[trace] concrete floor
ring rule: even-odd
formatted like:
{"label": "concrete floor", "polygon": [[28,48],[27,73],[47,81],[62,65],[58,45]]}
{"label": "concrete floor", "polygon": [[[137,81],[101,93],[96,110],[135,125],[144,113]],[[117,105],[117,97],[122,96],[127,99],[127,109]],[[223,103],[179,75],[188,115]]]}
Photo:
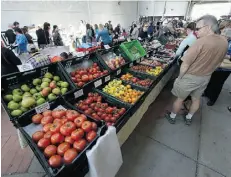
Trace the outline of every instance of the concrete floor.
{"label": "concrete floor", "polygon": [[[204,98],[200,109],[193,118],[193,124],[189,127],[184,125],[182,114],[178,116],[176,124],[174,125],[169,124],[163,117],[166,109],[170,109],[174,99],[170,92],[172,85],[170,84],[163,90],[155,102],[151,105],[136,129],[122,147],[123,158],[124,162],[116,177],[231,177],[231,113],[227,111],[227,106],[231,105],[231,94],[228,93],[231,89],[231,75],[226,83],[218,100],[213,107],[207,107],[206,102]],[[6,177],[41,177],[46,175],[35,157],[31,163],[31,164],[26,172],[21,174],[3,175]]]}

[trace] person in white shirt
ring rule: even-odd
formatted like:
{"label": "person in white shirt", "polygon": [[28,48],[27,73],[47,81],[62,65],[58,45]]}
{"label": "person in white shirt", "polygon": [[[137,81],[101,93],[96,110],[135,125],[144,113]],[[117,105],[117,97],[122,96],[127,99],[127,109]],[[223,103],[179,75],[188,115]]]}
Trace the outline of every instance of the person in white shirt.
{"label": "person in white shirt", "polygon": [[138,39],[139,31],[139,30],[136,24],[133,24],[133,30],[131,34],[131,39]]}
{"label": "person in white shirt", "polygon": [[182,41],[177,51],[176,52],[176,57],[178,57],[183,56],[184,52],[197,40],[197,37],[195,31],[196,24],[193,22],[192,22],[188,24],[186,28],[187,37]]}

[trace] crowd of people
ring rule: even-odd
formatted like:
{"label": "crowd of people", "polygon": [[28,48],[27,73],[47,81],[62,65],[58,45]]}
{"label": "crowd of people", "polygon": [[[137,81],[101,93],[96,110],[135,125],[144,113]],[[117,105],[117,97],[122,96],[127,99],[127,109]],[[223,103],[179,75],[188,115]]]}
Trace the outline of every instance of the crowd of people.
{"label": "crowd of people", "polygon": [[[165,115],[170,123],[175,123],[175,118],[180,109],[183,104],[188,111],[188,113],[185,117],[185,121],[187,125],[191,124],[192,118],[195,113],[198,109],[200,104],[200,98],[202,95],[208,98],[208,106],[214,105],[222,89],[224,83],[231,73],[231,63],[230,59],[231,53],[231,21],[227,20],[223,21],[219,24],[216,18],[210,15],[202,16],[197,22],[192,22],[184,26],[182,21],[170,20],[164,27],[162,22],[160,21],[155,24],[152,22],[140,24],[132,23],[129,31],[122,29],[119,23],[114,29],[111,20],[104,24],[93,24],[95,25],[85,24],[81,20],[83,34],[79,37],[83,43],[101,42],[102,45],[112,45],[113,40],[117,39],[122,36],[125,38],[137,39],[141,40],[150,37],[154,37],[161,40],[161,37],[171,35],[177,38],[179,30],[178,29],[185,27],[187,36],[180,44],[176,53],[176,57],[180,66],[180,73],[174,84],[172,92],[177,98],[173,105],[173,109]],[[5,34],[10,44],[16,44],[20,53],[28,52],[28,45],[33,45],[34,41],[28,32],[28,27],[19,28],[19,22],[14,22],[6,32]],[[42,48],[50,44],[53,44],[57,46],[63,46],[64,44],[58,26],[54,24],[52,32],[50,32],[51,26],[49,22],[44,22],[43,27],[39,27],[36,31],[38,47]],[[2,55],[6,68],[20,64],[20,60],[14,59],[16,57],[12,57],[8,60],[8,56],[14,55],[6,49],[4,49]],[[11,67],[12,72],[16,70],[16,67]]]}

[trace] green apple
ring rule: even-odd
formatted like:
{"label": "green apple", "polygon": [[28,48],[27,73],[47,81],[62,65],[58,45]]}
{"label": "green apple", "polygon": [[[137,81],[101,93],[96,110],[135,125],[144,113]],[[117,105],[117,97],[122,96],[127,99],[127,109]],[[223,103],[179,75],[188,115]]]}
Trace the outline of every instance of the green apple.
{"label": "green apple", "polygon": [[42,97],[41,93],[35,93],[34,95],[33,93],[33,98],[37,100],[38,99]]}
{"label": "green apple", "polygon": [[37,85],[39,86],[36,86],[36,90],[39,91],[41,91],[42,90],[41,85]]}
{"label": "green apple", "polygon": [[34,89],[33,87],[30,91],[30,92],[32,95],[38,92],[37,91],[35,88]]}
{"label": "green apple", "polygon": [[60,77],[58,76],[54,76],[53,79],[55,81],[60,81]]}
{"label": "green apple", "polygon": [[22,110],[18,109],[17,110],[13,110],[11,113],[12,116],[19,116],[23,113]]}
{"label": "green apple", "polygon": [[24,112],[28,111],[28,108],[25,108],[21,106],[19,109],[24,113]]}
{"label": "green apple", "polygon": [[8,109],[13,110],[15,110],[19,108],[19,104],[13,101],[10,101],[8,104]]}
{"label": "green apple", "polygon": [[36,102],[37,106],[42,104],[46,102],[46,100],[45,99],[41,97],[42,98],[39,98]]}
{"label": "green apple", "polygon": [[22,103],[22,107],[29,108],[35,105],[36,102],[34,98],[32,97],[25,97],[24,99],[23,97]]}
{"label": "green apple", "polygon": [[61,91],[62,95],[66,93],[68,90],[67,88],[61,88]]}
{"label": "green apple", "polygon": [[53,77],[53,75],[51,73],[47,72],[44,76],[44,78],[47,78],[52,79]]}
{"label": "green apple", "polygon": [[48,95],[48,100],[51,101],[55,100],[57,97],[55,94],[51,93]]}
{"label": "green apple", "polygon": [[16,102],[20,102],[22,100],[22,96],[20,95],[14,94],[13,96],[13,100]]}
{"label": "green apple", "polygon": [[44,78],[43,77],[42,82],[46,82],[50,83],[51,81],[52,80],[48,78]]}
{"label": "green apple", "polygon": [[3,97],[5,101],[9,102],[13,100],[13,96],[14,95],[8,94]]}
{"label": "green apple", "polygon": [[23,93],[21,89],[15,89],[11,92],[14,94],[23,95]]}
{"label": "green apple", "polygon": [[59,95],[61,92],[59,88],[54,88],[52,91],[52,93],[56,94],[54,95]]}
{"label": "green apple", "polygon": [[41,85],[41,87],[42,89],[46,87],[49,87],[49,83],[47,82],[43,82]]}
{"label": "green apple", "polygon": [[63,81],[58,81],[57,83],[57,87],[58,85],[60,87]]}
{"label": "green apple", "polygon": [[30,90],[30,89],[28,85],[25,84],[21,86],[21,89],[25,92],[31,91]]}
{"label": "green apple", "polygon": [[33,80],[33,85],[35,85],[36,86],[41,84],[42,83],[41,79],[37,78]]}
{"label": "green apple", "polygon": [[61,87],[66,88],[68,88],[69,84],[66,82],[62,82],[61,85]]}

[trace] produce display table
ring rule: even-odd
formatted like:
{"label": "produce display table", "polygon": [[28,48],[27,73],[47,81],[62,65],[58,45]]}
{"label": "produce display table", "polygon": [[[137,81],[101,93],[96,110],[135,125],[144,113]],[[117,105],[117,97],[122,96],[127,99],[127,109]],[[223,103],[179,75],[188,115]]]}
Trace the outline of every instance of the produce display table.
{"label": "produce display table", "polygon": [[168,71],[163,75],[161,79],[157,84],[147,96],[143,103],[141,105],[133,115],[133,116],[128,119],[127,122],[122,122],[120,126],[122,126],[117,135],[118,135],[119,142],[122,147],[123,144],[128,138],[138,124],[142,118],[144,114],[148,109],[149,105],[153,103],[157,97],[169,80],[174,73],[176,69],[176,66],[175,61],[172,66],[170,66]]}

